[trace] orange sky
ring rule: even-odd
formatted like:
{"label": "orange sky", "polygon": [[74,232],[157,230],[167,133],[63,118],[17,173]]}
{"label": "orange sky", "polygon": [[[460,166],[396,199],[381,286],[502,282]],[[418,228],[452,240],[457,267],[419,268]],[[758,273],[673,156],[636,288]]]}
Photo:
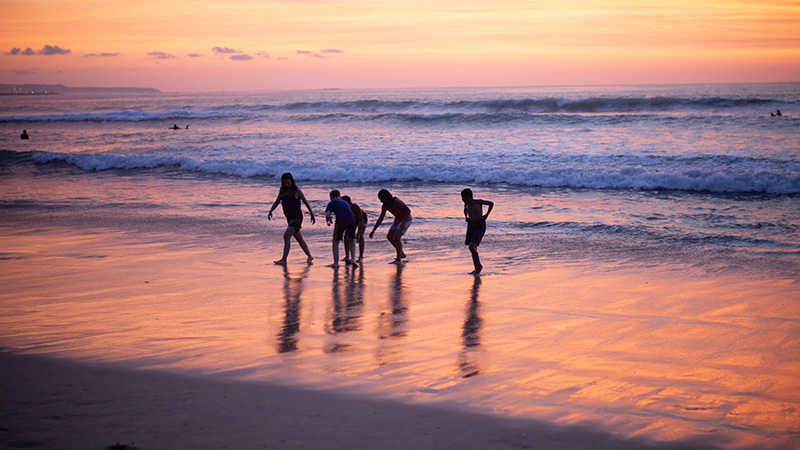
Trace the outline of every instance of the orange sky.
{"label": "orange sky", "polygon": [[134,2],[83,0],[3,0],[0,4],[0,84],[59,83],[71,86],[125,86],[154,87],[166,91],[319,88],[480,86],[657,83],[800,81],[800,1],[686,0],[656,1],[626,0],[348,0],[344,1],[302,0],[269,1],[257,0],[141,0]]}

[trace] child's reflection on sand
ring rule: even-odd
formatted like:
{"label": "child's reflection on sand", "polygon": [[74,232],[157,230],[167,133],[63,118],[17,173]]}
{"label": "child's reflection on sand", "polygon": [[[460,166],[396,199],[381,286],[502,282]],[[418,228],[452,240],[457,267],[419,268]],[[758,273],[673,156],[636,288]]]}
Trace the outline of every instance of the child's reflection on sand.
{"label": "child's reflection on sand", "polygon": [[300,321],[302,286],[304,280],[307,276],[311,265],[304,266],[299,276],[293,278],[289,272],[288,267],[283,265],[284,281],[283,285],[285,302],[284,303],[284,320],[278,335],[277,349],[279,353],[285,353],[295,351],[298,349],[297,334],[300,329]]}
{"label": "child's reflection on sand", "polygon": [[481,284],[481,278],[475,276],[466,309],[466,316],[462,331],[462,340],[463,348],[459,355],[459,368],[463,378],[468,378],[479,374],[480,370],[477,355],[477,351],[480,344],[480,333],[483,323],[480,313],[479,291]]}
{"label": "child's reflection on sand", "polygon": [[389,284],[389,309],[381,312],[378,322],[377,336],[379,344],[376,357],[378,365],[382,365],[394,363],[400,361],[398,347],[391,346],[387,341],[397,340],[407,335],[408,309],[406,302],[402,275],[404,267],[404,264],[397,264],[395,273]]}

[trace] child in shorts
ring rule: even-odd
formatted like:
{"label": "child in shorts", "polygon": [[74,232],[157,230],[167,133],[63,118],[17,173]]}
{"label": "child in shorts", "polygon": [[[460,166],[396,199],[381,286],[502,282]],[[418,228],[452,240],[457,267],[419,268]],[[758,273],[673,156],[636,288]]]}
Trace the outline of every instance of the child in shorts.
{"label": "child in shorts", "polygon": [[396,250],[396,258],[393,263],[402,263],[403,258],[407,258],[404,252],[401,239],[404,234],[412,222],[412,218],[410,210],[406,204],[398,198],[393,196],[388,190],[383,189],[378,192],[378,197],[382,204],[381,213],[368,237],[372,238],[376,230],[383,220],[388,210],[394,217],[394,221],[387,235],[389,241]]}
{"label": "child in shorts", "polygon": [[[477,249],[481,242],[486,230],[486,220],[493,208],[494,203],[490,201],[474,198],[472,190],[468,188],[461,191],[462,200],[464,203],[464,213],[467,224],[467,229],[465,243],[468,246],[473,259],[474,269],[470,274],[479,275],[483,269]],[[483,215],[483,205],[489,206],[487,212]]]}
{"label": "child in shorts", "polygon": [[332,190],[329,195],[331,200],[326,208],[326,222],[330,226],[332,222],[332,214],[336,217],[334,228],[332,244],[333,262],[329,267],[337,268],[339,265],[339,242],[345,238],[345,261],[347,265],[356,264],[349,254],[355,254],[355,248],[354,244],[356,220],[349,204],[341,198],[340,190]]}

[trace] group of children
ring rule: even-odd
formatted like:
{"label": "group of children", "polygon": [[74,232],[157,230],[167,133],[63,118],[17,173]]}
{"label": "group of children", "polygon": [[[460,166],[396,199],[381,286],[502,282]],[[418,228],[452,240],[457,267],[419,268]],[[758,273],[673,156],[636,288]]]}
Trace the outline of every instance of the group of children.
{"label": "group of children", "polygon": [[[367,220],[367,214],[347,196],[342,196],[338,190],[331,190],[330,201],[326,208],[326,224],[334,226],[332,244],[333,262],[329,267],[339,267],[339,242],[344,241],[345,256],[344,260],[347,265],[356,266],[363,261],[364,245],[364,236]],[[288,223],[284,236],[283,257],[273,263],[280,265],[286,265],[289,251],[291,237],[295,238],[307,256],[307,263],[312,263],[313,258],[300,232],[303,220],[302,203],[308,209],[312,225],[316,222],[313,210],[301,190],[297,186],[291,173],[284,173],[281,178],[281,186],[277,197],[268,214],[268,220],[272,219],[273,212],[280,203]],[[394,216],[394,220],[387,234],[387,238],[396,251],[396,259],[392,262],[400,264],[406,256],[401,239],[413,221],[410,209],[405,203],[385,189],[378,191],[378,198],[382,205],[381,212],[369,236],[371,239],[388,212]],[[465,189],[460,193],[464,204],[464,215],[468,225],[465,242],[468,246],[473,259],[474,271],[469,273],[477,275],[483,270],[477,250],[486,231],[486,220],[493,208],[493,202],[474,198],[471,189]],[[360,251],[356,259],[356,242]],[[487,211],[483,213],[483,206],[488,206]]]}

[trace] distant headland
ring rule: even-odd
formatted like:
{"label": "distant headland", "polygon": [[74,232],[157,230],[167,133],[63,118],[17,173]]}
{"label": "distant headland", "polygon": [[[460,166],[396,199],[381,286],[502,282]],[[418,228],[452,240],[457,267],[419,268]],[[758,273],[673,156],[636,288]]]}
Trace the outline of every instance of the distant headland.
{"label": "distant headland", "polygon": [[159,89],[149,88],[119,87],[69,87],[59,84],[52,85],[44,84],[0,84],[0,95],[52,95],[76,93],[114,93],[118,94],[123,93],[133,94],[154,93],[160,93]]}

